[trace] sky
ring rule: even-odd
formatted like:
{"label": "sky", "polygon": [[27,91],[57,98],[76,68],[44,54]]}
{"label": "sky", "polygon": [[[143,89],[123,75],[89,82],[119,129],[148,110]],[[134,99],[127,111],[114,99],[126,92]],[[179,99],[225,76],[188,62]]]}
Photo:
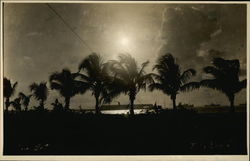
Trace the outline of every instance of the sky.
{"label": "sky", "polygon": [[[85,44],[80,41],[72,32],[45,3],[4,3],[4,19],[3,23],[4,31],[4,76],[8,78],[13,82],[18,81],[18,86],[16,90],[16,94],[12,99],[21,91],[27,94],[30,93],[28,86],[34,82],[47,81],[49,86],[48,79],[49,75],[56,71],[60,71],[64,68],[69,68],[72,72],[76,72],[79,64],[84,58],[93,52],[99,53],[105,60],[116,59],[120,53],[128,52],[137,60],[139,65],[149,59],[150,65],[146,68],[147,72],[152,72],[152,67],[160,54],[171,53],[176,59],[182,70],[193,68],[197,71],[197,75],[189,81],[197,81],[209,77],[201,71],[203,67],[210,65],[213,57],[218,56],[227,59],[239,59],[241,64],[240,80],[246,78],[246,5],[213,4],[110,4],[92,4],[84,3],[74,4],[52,3],[50,4],[80,37],[84,40]],[[225,95],[217,91],[205,88],[185,93],[179,93],[177,96],[177,102],[192,104],[196,106],[202,106],[210,103],[225,105],[229,104]],[[167,108],[173,107],[169,96],[164,95],[160,91],[148,92],[141,91],[137,96],[135,103],[142,104],[149,103],[162,105]],[[90,92],[76,96],[71,99],[71,108],[77,108],[81,105],[82,108],[93,108],[95,102],[93,97]],[[63,102],[62,98],[57,91],[49,90],[49,96],[45,106],[51,109],[51,103],[57,98]],[[246,90],[244,89],[236,95],[235,104],[246,103]],[[117,104],[118,101],[125,105],[129,103],[128,96],[122,95],[114,100],[112,104]],[[38,101],[32,100],[30,105],[37,105]]]}

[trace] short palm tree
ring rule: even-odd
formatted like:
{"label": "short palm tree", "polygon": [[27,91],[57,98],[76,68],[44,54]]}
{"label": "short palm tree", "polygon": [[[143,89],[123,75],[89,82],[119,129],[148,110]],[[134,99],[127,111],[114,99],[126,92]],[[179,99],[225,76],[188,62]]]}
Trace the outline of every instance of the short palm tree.
{"label": "short palm tree", "polygon": [[34,83],[30,85],[30,89],[32,93],[33,91],[33,95],[39,102],[40,100],[39,104],[39,108],[43,110],[44,110],[44,102],[46,101],[48,94],[48,89],[46,83],[48,82],[41,82],[40,84]]}
{"label": "short palm tree", "polygon": [[6,98],[5,103],[5,107],[7,112],[8,110],[9,105],[10,107],[10,97],[13,96],[14,93],[17,86],[17,82],[16,82],[12,85],[10,80],[6,78],[4,78],[3,81],[3,93],[5,100]]}
{"label": "short palm tree", "polygon": [[16,111],[21,111],[21,105],[20,101],[21,103],[21,98],[19,97],[17,98],[15,98],[12,102],[11,100],[10,105],[12,105]]}
{"label": "short palm tree", "polygon": [[[90,55],[81,62],[79,66],[79,70],[78,75],[81,79],[83,81],[86,83],[87,90],[92,91],[92,95],[94,95],[95,99],[95,110],[96,114],[100,114],[100,107],[102,103],[106,103],[111,101],[111,97],[108,94],[108,87],[110,83],[109,82],[111,81],[111,77],[109,76],[108,65],[108,64],[104,62],[101,56],[95,53],[93,53]],[[82,71],[84,73],[79,73]]]}
{"label": "short palm tree", "polygon": [[121,93],[127,94],[129,96],[130,106],[130,114],[134,116],[134,102],[136,98],[136,96],[139,92],[142,89],[146,90],[146,85],[153,82],[153,79],[151,74],[146,74],[145,69],[145,68],[149,63],[149,61],[142,63],[141,67],[139,67],[136,61],[131,55],[127,54],[120,54],[119,56],[119,60],[114,60],[110,61],[111,66],[111,70],[114,74],[113,88],[110,93],[115,96]]}
{"label": "short palm tree", "polygon": [[234,102],[235,94],[240,91],[244,88],[246,88],[246,84],[247,80],[245,79],[241,81],[239,79],[239,75],[240,65],[239,60],[226,60],[222,58],[214,58],[212,62],[212,66],[208,66],[204,68],[204,72],[208,74],[211,74],[213,78],[211,79],[206,79],[201,81],[201,86],[202,86],[214,89],[220,91],[226,95],[230,103],[230,111],[233,112],[235,111]]}
{"label": "short palm tree", "polygon": [[30,102],[30,97],[31,99],[32,95],[25,95],[25,94],[21,92],[20,91],[19,96],[21,99],[23,105],[25,109],[26,112],[28,110],[28,106]]}
{"label": "short palm tree", "polygon": [[63,105],[57,100],[59,99],[55,99],[55,102],[51,103],[51,104],[53,107],[53,111],[55,111],[59,112],[64,110]]}
{"label": "short palm tree", "polygon": [[165,94],[170,96],[170,97],[173,102],[173,109],[176,110],[176,98],[177,94],[181,91],[185,91],[200,87],[198,82],[191,82],[187,83],[191,76],[194,76],[197,72],[193,69],[188,69],[181,73],[181,71],[180,67],[176,62],[175,58],[169,53],[168,53],[159,57],[154,67],[153,66],[153,70],[157,69],[157,74],[154,74],[154,76],[155,82],[149,85],[149,89],[152,91],[156,89],[161,91]]}
{"label": "short palm tree", "polygon": [[76,73],[71,73],[71,71],[67,69],[63,69],[62,72],[56,72],[51,75],[50,76],[49,81],[50,79],[50,86],[52,90],[54,89],[59,91],[60,94],[64,97],[65,103],[64,109],[67,110],[69,109],[70,101],[71,97],[72,97],[79,93],[83,93],[85,92],[87,88],[86,83],[83,82],[75,79],[79,75]]}

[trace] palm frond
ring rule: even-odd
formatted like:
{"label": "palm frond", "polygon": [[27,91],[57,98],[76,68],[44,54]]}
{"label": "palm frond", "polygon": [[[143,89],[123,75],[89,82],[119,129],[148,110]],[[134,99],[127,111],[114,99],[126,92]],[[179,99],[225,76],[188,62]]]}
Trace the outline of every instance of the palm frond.
{"label": "palm frond", "polygon": [[11,105],[15,108],[13,109],[20,111],[21,109],[21,103],[20,105],[21,98],[17,97],[19,98],[15,98],[12,102],[11,100],[10,105]]}
{"label": "palm frond", "polygon": [[61,75],[57,72],[52,73],[49,77],[49,81],[61,79]]}
{"label": "palm frond", "polygon": [[157,90],[164,90],[164,86],[162,84],[158,83],[153,83],[148,86],[148,87],[150,91]]}
{"label": "palm frond", "polygon": [[142,63],[141,68],[138,75],[141,76],[144,72],[145,67],[148,66],[149,62],[150,61],[145,61],[147,62]]}
{"label": "palm frond", "polygon": [[19,97],[22,101],[22,104],[26,107],[29,105],[30,99],[32,96],[33,95],[25,95],[25,94],[21,92],[19,93]]}
{"label": "palm frond", "polygon": [[185,92],[190,91],[195,89],[199,89],[201,85],[200,82],[190,82],[186,84],[184,84],[184,85],[180,87],[180,91]]}
{"label": "palm frond", "polygon": [[212,66],[208,66],[204,68],[203,67],[204,72],[208,74],[211,74],[214,78],[218,78],[222,76],[223,75],[222,71],[221,71],[217,68]]}
{"label": "palm frond", "polygon": [[206,79],[201,81],[200,82],[200,86],[214,89],[215,90],[223,91],[223,88],[220,84],[217,79]]}
{"label": "palm frond", "polygon": [[246,80],[240,81],[239,82],[239,77],[240,65],[239,60],[235,59],[236,60],[226,60],[222,58],[217,57],[215,58],[214,58],[212,62],[213,66],[209,66],[204,68],[204,70],[205,72],[214,76],[214,79],[206,80],[202,80],[201,82],[201,86],[211,88],[222,92],[228,96],[229,97],[230,97],[241,90],[242,89],[246,87]]}
{"label": "palm frond", "polygon": [[38,86],[38,84],[36,83],[32,83],[29,87],[31,92],[35,90],[36,90],[36,89]]}
{"label": "palm frond", "polygon": [[83,94],[84,93],[91,88],[91,85],[85,82],[75,80],[74,83],[73,88],[74,86],[73,92],[74,90],[73,95],[80,93],[81,94]]}
{"label": "palm frond", "polygon": [[138,66],[136,61],[131,55],[127,53],[128,54],[120,54],[119,56],[120,62],[119,64],[123,67],[122,69],[124,73],[126,71],[128,75],[132,78],[135,78],[137,76],[138,72]]}
{"label": "palm frond", "polygon": [[243,79],[245,80],[240,81],[240,88],[243,88],[241,89],[246,88],[247,83],[247,79]]}
{"label": "palm frond", "polygon": [[247,84],[247,79],[245,79],[243,80],[238,82],[238,84],[235,91],[236,93],[240,91],[245,88],[246,88]]}
{"label": "palm frond", "polygon": [[84,74],[80,73],[75,73],[73,77],[78,78],[78,77],[82,79],[83,80],[88,81],[92,81],[90,77]]}
{"label": "palm frond", "polygon": [[212,64],[216,67],[220,69],[226,68],[227,66],[227,61],[225,59],[218,57],[214,57],[216,58],[213,58]]}
{"label": "palm frond", "polygon": [[3,91],[4,97],[8,98],[14,95],[15,91],[15,87],[16,88],[18,83],[16,82],[12,85],[10,80],[4,77],[3,82]]}
{"label": "palm frond", "polygon": [[148,74],[140,76],[137,80],[138,88],[141,89],[139,88],[146,89],[146,85],[149,84],[153,83],[154,82],[153,77],[151,73]]}
{"label": "palm frond", "polygon": [[48,89],[46,84],[48,83],[46,82],[41,82],[40,84],[34,83],[33,83],[29,86],[31,91],[32,92],[33,92],[34,97],[38,100],[46,101],[45,100],[47,99],[48,93]]}
{"label": "palm frond", "polygon": [[182,83],[186,83],[191,77],[192,75],[193,77],[196,73],[197,72],[193,69],[189,69],[185,71],[184,71],[182,75],[180,76],[180,80]]}
{"label": "palm frond", "polygon": [[58,90],[62,89],[62,85],[59,83],[55,82],[51,82],[50,85],[51,89],[53,90],[54,89]]}
{"label": "palm frond", "polygon": [[27,97],[24,93],[20,92],[19,91],[19,96],[22,100],[22,98],[26,98]]}
{"label": "palm frond", "polygon": [[12,88],[12,96],[15,92],[15,88],[16,89],[18,82],[15,82]]}
{"label": "palm frond", "polygon": [[102,69],[103,63],[104,63],[101,56],[100,55],[96,53],[93,53],[91,54],[80,63],[79,67],[79,71],[81,71],[81,69],[87,73],[90,77],[94,77],[98,75],[98,73],[100,73]]}
{"label": "palm frond", "polygon": [[151,91],[155,89],[161,90],[164,93],[171,96],[172,95],[176,95],[181,88],[183,86],[183,88],[187,89],[192,87],[190,83],[185,86],[182,85],[184,84],[193,76],[197,73],[194,69],[189,69],[185,71],[181,74],[180,66],[177,63],[175,58],[169,53],[166,54],[162,55],[157,59],[156,64],[153,68],[153,70],[157,69],[157,74],[153,74],[154,80],[155,78],[155,83],[151,84],[149,87]]}

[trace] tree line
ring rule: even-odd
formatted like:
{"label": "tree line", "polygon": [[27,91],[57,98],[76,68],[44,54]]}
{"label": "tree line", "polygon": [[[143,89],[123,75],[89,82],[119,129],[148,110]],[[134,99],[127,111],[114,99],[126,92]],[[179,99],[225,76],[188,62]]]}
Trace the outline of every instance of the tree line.
{"label": "tree line", "polygon": [[[152,70],[155,73],[146,73],[145,69],[148,65],[149,61],[143,62],[142,64],[138,65],[137,61],[129,54],[120,54],[117,60],[109,60],[105,62],[99,54],[93,53],[82,60],[78,67],[78,72],[72,72],[68,69],[64,68],[62,71],[52,73],[49,77],[49,85],[51,89],[59,92],[64,99],[64,106],[58,102],[58,99],[55,100],[54,106],[60,105],[63,110],[70,110],[70,100],[77,94],[83,94],[90,90],[95,98],[95,113],[100,114],[102,104],[109,103],[121,94],[126,94],[129,98],[130,115],[134,115],[134,102],[138,93],[142,90],[150,89],[148,91],[159,90],[169,96],[173,102],[173,109],[177,111],[176,102],[176,97],[181,92],[186,92],[205,87],[220,91],[227,96],[230,104],[230,111],[234,112],[235,108],[234,103],[235,94],[244,88],[246,88],[247,79],[239,80],[240,64],[239,60],[228,60],[218,57],[213,58],[211,65],[203,68],[204,72],[212,76],[212,78],[194,82],[189,81],[191,77],[196,75],[196,71],[192,68],[182,71],[179,65],[173,55],[169,53],[159,56]],[[32,83],[29,87],[31,94],[25,94],[20,92],[17,98],[10,100],[14,93],[18,83],[17,82],[13,83],[8,79],[4,77],[3,84],[3,90],[5,101],[5,110],[8,111],[9,106],[12,105],[17,111],[21,111],[21,107],[22,105],[27,112],[31,97],[34,97],[39,103],[37,110],[45,110],[44,104],[48,96],[48,89],[47,82]]]}

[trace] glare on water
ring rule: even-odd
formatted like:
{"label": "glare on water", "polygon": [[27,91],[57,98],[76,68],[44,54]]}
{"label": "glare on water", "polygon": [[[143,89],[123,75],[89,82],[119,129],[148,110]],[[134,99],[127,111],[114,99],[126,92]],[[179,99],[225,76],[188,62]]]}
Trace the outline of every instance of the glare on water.
{"label": "glare on water", "polygon": [[[129,110],[103,110],[102,113],[105,114],[129,114]],[[135,114],[139,114],[144,113],[148,110],[145,109],[135,109],[134,112]]]}

